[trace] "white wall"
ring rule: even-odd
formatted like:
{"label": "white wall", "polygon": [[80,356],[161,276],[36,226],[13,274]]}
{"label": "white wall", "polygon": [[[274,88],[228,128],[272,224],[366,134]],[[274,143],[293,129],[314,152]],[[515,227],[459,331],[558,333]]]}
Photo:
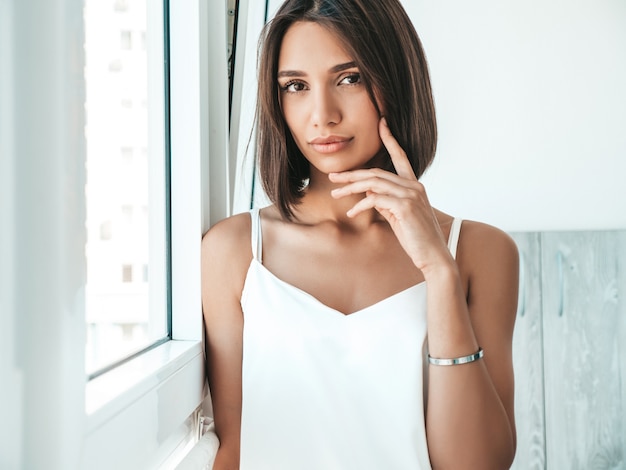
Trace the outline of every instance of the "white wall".
{"label": "white wall", "polygon": [[436,161],[424,178],[433,205],[452,214],[488,222],[510,231],[606,229],[626,228],[626,115],[626,3],[621,0],[553,0],[546,2],[538,0],[507,2],[495,0],[433,2],[424,0],[404,0],[404,4],[422,40],[430,65],[438,115],[440,136]]}
{"label": "white wall", "polygon": [[[438,117],[439,139],[436,160],[423,178],[433,205],[453,215],[488,222],[508,231],[593,230],[626,228],[626,184],[621,183],[626,171],[626,76],[626,3],[621,0],[552,0],[548,1],[450,0],[443,2],[421,0],[401,0],[414,23],[423,43],[429,61]],[[237,191],[244,185],[243,197],[235,197],[235,212],[248,209],[246,205],[237,201],[248,198],[250,183],[242,178],[236,182]],[[252,115],[254,86],[243,90],[248,115]],[[247,120],[239,139],[239,172],[243,165],[241,136],[249,137],[249,124]],[[254,49],[245,60],[251,76],[255,71]],[[271,17],[282,1],[270,0],[268,7]]]}
{"label": "white wall", "polygon": [[82,348],[74,349],[74,345],[84,345],[84,244],[85,238],[84,195],[84,114],[82,0],[49,0],[33,2],[2,2],[1,40],[3,80],[0,90],[1,116],[0,122],[2,191],[2,236],[0,243],[2,254],[2,325],[1,396],[2,448],[0,454],[0,468],[76,468],[80,450],[76,445],[80,441],[84,416],[84,358]]}

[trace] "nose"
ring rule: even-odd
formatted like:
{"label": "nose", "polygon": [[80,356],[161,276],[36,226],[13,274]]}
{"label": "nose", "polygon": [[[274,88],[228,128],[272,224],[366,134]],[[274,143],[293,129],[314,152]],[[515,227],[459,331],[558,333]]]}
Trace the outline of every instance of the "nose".
{"label": "nose", "polygon": [[339,103],[333,91],[322,87],[317,89],[312,95],[312,101],[311,118],[312,124],[316,127],[323,127],[332,126],[339,123],[341,120],[342,115]]}

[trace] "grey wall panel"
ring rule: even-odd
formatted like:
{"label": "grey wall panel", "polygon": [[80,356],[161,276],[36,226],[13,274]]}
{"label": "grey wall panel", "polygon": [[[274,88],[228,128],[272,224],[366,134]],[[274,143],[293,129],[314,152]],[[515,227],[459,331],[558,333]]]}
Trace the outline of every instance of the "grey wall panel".
{"label": "grey wall panel", "polygon": [[541,308],[541,256],[540,235],[536,233],[518,233],[512,235],[516,242],[520,253],[520,287],[518,311],[513,341],[513,355],[515,375],[515,408],[517,432],[517,450],[515,460],[512,468],[516,470],[545,470],[545,439],[543,373],[543,334]]}
{"label": "grey wall panel", "polygon": [[622,376],[625,358],[619,351],[625,339],[620,337],[620,305],[618,293],[619,279],[619,237],[617,232],[542,233],[544,356],[547,456],[547,468],[578,470],[624,469],[623,429],[624,399],[621,384],[626,378]]}
{"label": "grey wall panel", "polygon": [[617,413],[621,427],[618,431],[621,438],[621,470],[626,469],[626,231],[619,231],[617,235],[618,265],[619,272],[618,277],[619,281],[618,286],[619,306],[618,321],[617,329],[618,333],[617,356],[619,360],[620,389],[618,393],[618,398],[620,402],[618,413]]}

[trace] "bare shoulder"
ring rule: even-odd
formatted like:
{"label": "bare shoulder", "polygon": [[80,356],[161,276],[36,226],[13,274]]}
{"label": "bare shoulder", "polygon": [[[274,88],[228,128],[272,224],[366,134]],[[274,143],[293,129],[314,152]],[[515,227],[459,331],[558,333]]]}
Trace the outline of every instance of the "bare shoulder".
{"label": "bare shoulder", "polygon": [[464,219],[462,226],[459,242],[459,261],[471,275],[484,270],[495,272],[518,270],[518,248],[513,239],[505,232],[493,226],[483,223]]}
{"label": "bare shoulder", "polygon": [[241,291],[247,270],[252,258],[251,241],[251,221],[249,213],[242,213],[230,217],[219,222],[206,232],[202,239],[202,280],[204,292],[224,288],[228,292],[236,293]]}
{"label": "bare shoulder", "polygon": [[[496,227],[480,222],[464,219],[462,223],[457,250],[457,262],[462,275],[466,280],[481,272],[517,271],[518,267],[518,249],[514,241],[507,233]],[[455,217],[435,209],[435,214],[445,237],[448,233]]]}
{"label": "bare shoulder", "polygon": [[[217,255],[224,252],[241,254],[246,252],[245,248],[249,248],[250,242],[251,220],[249,213],[241,213],[222,220],[209,229],[203,236],[202,243],[202,249],[203,253]],[[251,249],[247,250],[251,255]]]}
{"label": "bare shoulder", "polygon": [[463,221],[459,243],[457,261],[462,275],[467,281],[467,293],[468,305],[475,319],[482,317],[486,320],[493,321],[495,316],[500,318],[511,327],[514,320],[517,307],[517,303],[519,283],[519,258],[518,249],[513,239],[505,232],[495,227],[483,223],[472,221]]}

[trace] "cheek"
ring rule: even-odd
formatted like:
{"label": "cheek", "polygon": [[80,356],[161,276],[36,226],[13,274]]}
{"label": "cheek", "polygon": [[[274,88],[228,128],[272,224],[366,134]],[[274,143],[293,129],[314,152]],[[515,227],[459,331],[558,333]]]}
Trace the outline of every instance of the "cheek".
{"label": "cheek", "polygon": [[378,111],[376,106],[371,100],[369,95],[363,90],[363,94],[360,99],[358,105],[358,110],[357,112],[365,124],[366,122],[368,129],[374,127],[375,129],[375,133],[378,134],[378,123],[381,116]]}
{"label": "cheek", "polygon": [[370,104],[369,109],[364,109],[361,115],[364,117],[363,122],[363,126],[366,133],[368,137],[368,142],[373,145],[374,144],[378,145],[382,144],[379,133],[379,125],[380,117],[378,113],[374,107]]}
{"label": "cheek", "polygon": [[299,121],[299,117],[298,108],[287,103],[283,103],[281,107],[283,116],[286,124],[292,135],[296,141],[298,141],[300,130]]}

